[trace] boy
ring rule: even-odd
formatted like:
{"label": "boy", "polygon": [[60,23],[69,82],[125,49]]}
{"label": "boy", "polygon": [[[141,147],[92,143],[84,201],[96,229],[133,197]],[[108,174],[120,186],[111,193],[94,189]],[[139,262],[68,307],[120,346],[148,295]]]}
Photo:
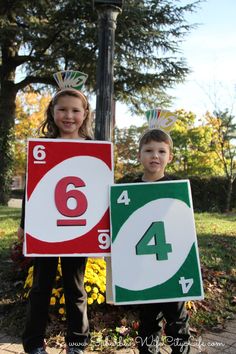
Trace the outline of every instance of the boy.
{"label": "boy", "polygon": [[[188,340],[189,340],[188,316],[184,302],[180,301],[181,302],[157,303],[140,305],[140,324],[138,341],[140,354],[160,353],[159,342],[162,332],[162,321],[165,320],[165,332],[167,344],[171,346],[172,354],[176,354],[178,353],[185,354],[190,352]],[[139,147],[138,158],[143,167],[143,173],[142,177],[135,180],[135,182],[157,182],[171,179],[165,175],[166,166],[172,161],[173,156],[172,152],[173,144],[171,137],[166,133],[158,129],[151,129],[144,133],[140,140]]]}

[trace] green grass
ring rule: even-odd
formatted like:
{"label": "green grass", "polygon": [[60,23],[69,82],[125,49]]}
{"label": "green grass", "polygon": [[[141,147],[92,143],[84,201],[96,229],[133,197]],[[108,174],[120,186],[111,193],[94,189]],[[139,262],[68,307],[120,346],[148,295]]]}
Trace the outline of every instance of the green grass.
{"label": "green grass", "polygon": [[230,274],[235,275],[236,267],[235,269],[236,249],[236,215],[220,214],[200,213],[202,214],[195,214],[196,227],[197,231],[201,263],[208,268],[213,269],[216,271],[223,271]]}
{"label": "green grass", "polygon": [[20,215],[21,212],[20,209],[14,208],[9,208],[0,206],[0,256],[1,258],[6,259],[9,255],[9,249],[13,243],[13,242],[17,240],[17,229],[19,225]]}
{"label": "green grass", "polygon": [[[236,251],[236,214],[196,213],[195,218],[199,249],[204,285],[205,299],[201,301],[194,301],[191,311],[191,327],[195,328],[199,331],[209,328],[216,327],[222,327],[226,319],[230,318],[236,311],[235,299],[234,302],[236,271],[235,267]],[[23,275],[16,272],[13,266],[13,263],[9,262],[11,245],[18,239],[16,234],[20,219],[20,209],[3,207],[0,206],[0,281],[2,289],[0,300],[0,308],[12,324],[12,333],[18,331],[18,323],[22,323],[22,311],[25,312],[25,304],[21,298],[23,286]],[[4,321],[0,320],[0,324],[4,324]],[[21,321],[16,320],[17,315]],[[107,306],[106,311],[111,307]]]}
{"label": "green grass", "polygon": [[226,319],[231,318],[233,313],[236,313],[235,297],[236,273],[236,214],[199,213],[195,213],[195,218],[197,234],[198,238],[199,252],[202,271],[205,295],[205,299],[196,303],[197,311],[192,313],[191,323],[199,329],[210,328],[215,327],[222,328]]}

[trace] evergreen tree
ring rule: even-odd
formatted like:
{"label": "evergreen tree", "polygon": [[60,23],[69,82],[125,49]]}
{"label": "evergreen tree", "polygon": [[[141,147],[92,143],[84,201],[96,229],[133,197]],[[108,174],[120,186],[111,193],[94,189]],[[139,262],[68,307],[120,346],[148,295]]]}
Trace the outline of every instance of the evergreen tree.
{"label": "evergreen tree", "polygon": [[[90,75],[87,84],[87,90],[92,92],[95,87],[97,51],[97,14],[92,8],[92,0],[79,0],[0,0],[0,42],[1,50],[0,73],[0,187],[0,204],[6,204],[9,196],[9,186],[11,182],[13,155],[11,146],[14,138],[15,108],[16,94],[34,84],[46,84],[55,85],[51,73],[64,69],[77,69]],[[151,102],[160,103],[167,100],[164,93],[167,88],[184,79],[188,72],[188,67],[178,52],[181,41],[192,27],[185,21],[185,14],[194,11],[197,7],[199,1],[192,2],[186,5],[179,5],[179,2],[171,0],[125,0],[121,15],[119,15],[117,23],[114,70],[115,80],[114,86],[115,92],[115,99],[125,102],[136,110],[142,107],[141,103],[145,102],[149,108]]]}

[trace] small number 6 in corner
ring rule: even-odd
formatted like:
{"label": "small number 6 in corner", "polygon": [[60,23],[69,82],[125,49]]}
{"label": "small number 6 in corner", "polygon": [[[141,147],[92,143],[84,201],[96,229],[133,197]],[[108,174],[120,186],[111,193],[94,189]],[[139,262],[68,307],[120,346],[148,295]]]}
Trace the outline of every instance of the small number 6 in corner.
{"label": "small number 6 in corner", "polygon": [[98,230],[98,236],[99,248],[105,250],[109,248],[111,244],[111,239],[109,233],[108,235],[109,230]]}

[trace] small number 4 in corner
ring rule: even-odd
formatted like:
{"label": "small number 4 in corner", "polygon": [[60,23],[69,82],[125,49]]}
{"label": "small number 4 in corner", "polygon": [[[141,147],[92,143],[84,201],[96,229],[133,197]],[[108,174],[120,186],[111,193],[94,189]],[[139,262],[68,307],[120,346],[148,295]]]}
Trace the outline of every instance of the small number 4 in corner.
{"label": "small number 4 in corner", "polygon": [[193,278],[187,279],[183,278],[185,277],[180,277],[179,284],[181,285],[183,294],[187,294],[192,286],[193,284]]}
{"label": "small number 4 in corner", "polygon": [[124,190],[120,195],[117,200],[117,204],[122,204],[129,205],[130,201],[130,198],[128,196],[128,191],[126,190]]}

